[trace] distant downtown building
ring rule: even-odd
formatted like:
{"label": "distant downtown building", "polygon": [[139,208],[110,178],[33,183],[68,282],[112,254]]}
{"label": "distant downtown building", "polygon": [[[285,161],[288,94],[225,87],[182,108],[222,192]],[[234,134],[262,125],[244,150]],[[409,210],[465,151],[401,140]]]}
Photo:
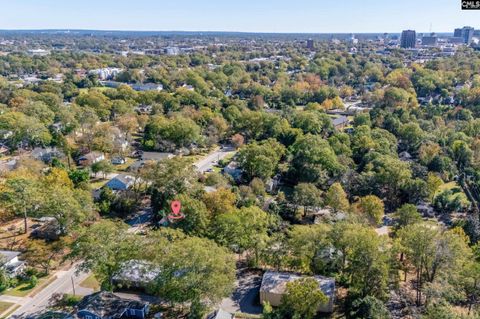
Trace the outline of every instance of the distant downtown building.
{"label": "distant downtown building", "polygon": [[401,35],[400,46],[403,48],[415,48],[416,44],[416,32],[413,30],[404,30]]}
{"label": "distant downtown building", "polygon": [[454,38],[461,38],[463,39],[463,43],[468,44],[469,44],[472,42],[472,38],[474,34],[474,29],[473,27],[465,26],[462,28],[456,28],[454,31]]}
{"label": "distant downtown building", "polygon": [[428,36],[423,36],[422,39],[422,45],[425,46],[436,46],[438,42],[438,38],[435,33],[432,33]]}
{"label": "distant downtown building", "polygon": [[307,49],[313,50],[314,48],[314,40],[312,39],[308,39],[307,42]]}

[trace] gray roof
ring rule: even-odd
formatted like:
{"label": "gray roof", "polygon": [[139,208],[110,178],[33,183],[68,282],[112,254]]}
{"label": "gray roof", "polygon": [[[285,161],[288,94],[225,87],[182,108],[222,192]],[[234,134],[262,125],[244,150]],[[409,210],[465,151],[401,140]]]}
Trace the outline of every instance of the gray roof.
{"label": "gray roof", "polygon": [[140,260],[131,260],[124,263],[121,267],[118,273],[113,276],[113,280],[119,282],[129,284],[133,286],[145,286],[154,281],[161,271],[148,262]]}
{"label": "gray roof", "polygon": [[[307,278],[306,276],[302,276],[294,273],[282,272],[267,271],[263,276],[260,291],[272,293],[277,294],[283,294],[286,288],[286,284],[302,278]],[[335,279],[327,277],[319,276],[313,276],[312,278],[316,279],[322,292],[329,298],[333,298],[335,293]]]}
{"label": "gray roof", "polygon": [[347,124],[349,121],[347,117],[345,116],[339,116],[341,117],[334,118],[332,121],[333,125],[336,126],[344,124]]}
{"label": "gray roof", "polygon": [[6,262],[10,262],[13,259],[21,254],[21,253],[16,251],[12,251],[0,250],[0,255],[2,255],[5,259]]}
{"label": "gray roof", "polygon": [[171,158],[174,156],[172,153],[162,152],[143,152],[142,156],[142,160],[147,161],[149,160],[158,161],[166,159]]}

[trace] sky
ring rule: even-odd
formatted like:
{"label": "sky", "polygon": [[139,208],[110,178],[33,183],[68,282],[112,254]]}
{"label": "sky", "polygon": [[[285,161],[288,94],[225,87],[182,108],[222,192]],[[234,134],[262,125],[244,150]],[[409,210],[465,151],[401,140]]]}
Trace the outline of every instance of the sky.
{"label": "sky", "polygon": [[0,0],[0,29],[70,29],[115,30],[170,31],[231,31],[254,32],[321,33],[338,33],[399,32],[404,29],[414,29],[419,32],[453,32],[453,28],[468,25],[480,29],[480,11],[470,10],[464,11],[460,9],[460,0],[277,0]]}

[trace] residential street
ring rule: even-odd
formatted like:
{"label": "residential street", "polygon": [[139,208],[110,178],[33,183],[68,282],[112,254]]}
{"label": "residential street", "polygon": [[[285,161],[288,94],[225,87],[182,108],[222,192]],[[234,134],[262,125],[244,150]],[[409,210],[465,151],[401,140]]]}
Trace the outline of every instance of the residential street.
{"label": "residential street", "polygon": [[194,164],[199,172],[203,173],[213,168],[218,161],[225,158],[230,155],[234,154],[235,151],[233,147],[224,147],[223,149],[219,149],[209,154]]}
{"label": "residential street", "polygon": [[[20,297],[16,297],[5,295],[0,295],[0,301],[10,302],[21,306],[17,310],[10,315],[10,318],[25,318],[32,314],[43,311],[48,305],[50,298],[57,293],[63,294],[64,293],[73,294],[71,277],[74,279],[75,291],[77,295],[85,295],[93,292],[91,289],[83,288],[78,285],[87,278],[89,274],[83,273],[75,274],[76,269],[73,265],[69,270],[62,270],[55,273],[57,279],[33,296]],[[213,152],[201,159],[194,164],[199,172],[205,172],[213,168],[218,161],[234,153],[234,148],[230,147],[224,147]],[[129,222],[133,230],[137,229],[137,224],[145,222],[145,218],[150,218],[151,212],[146,210],[143,216]],[[108,179],[114,178],[117,174],[109,174]]]}
{"label": "residential street", "polygon": [[26,318],[27,316],[37,312],[43,311],[48,304],[51,297],[57,293],[66,293],[73,294],[72,281],[73,276],[76,294],[81,295],[85,295],[93,292],[91,289],[83,288],[78,285],[89,276],[85,273],[75,274],[76,269],[75,265],[68,270],[64,270],[56,272],[57,279],[35,295],[31,297],[13,297],[2,295],[0,297],[0,301],[13,302],[22,306],[11,314],[9,318]]}

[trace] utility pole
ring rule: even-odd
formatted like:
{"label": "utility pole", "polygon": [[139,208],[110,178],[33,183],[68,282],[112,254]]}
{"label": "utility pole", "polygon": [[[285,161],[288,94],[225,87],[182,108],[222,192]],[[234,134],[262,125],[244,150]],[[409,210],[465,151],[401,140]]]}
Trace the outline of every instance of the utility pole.
{"label": "utility pole", "polygon": [[74,281],[73,276],[71,276],[71,280],[73,292],[73,296],[75,296],[76,295]]}

